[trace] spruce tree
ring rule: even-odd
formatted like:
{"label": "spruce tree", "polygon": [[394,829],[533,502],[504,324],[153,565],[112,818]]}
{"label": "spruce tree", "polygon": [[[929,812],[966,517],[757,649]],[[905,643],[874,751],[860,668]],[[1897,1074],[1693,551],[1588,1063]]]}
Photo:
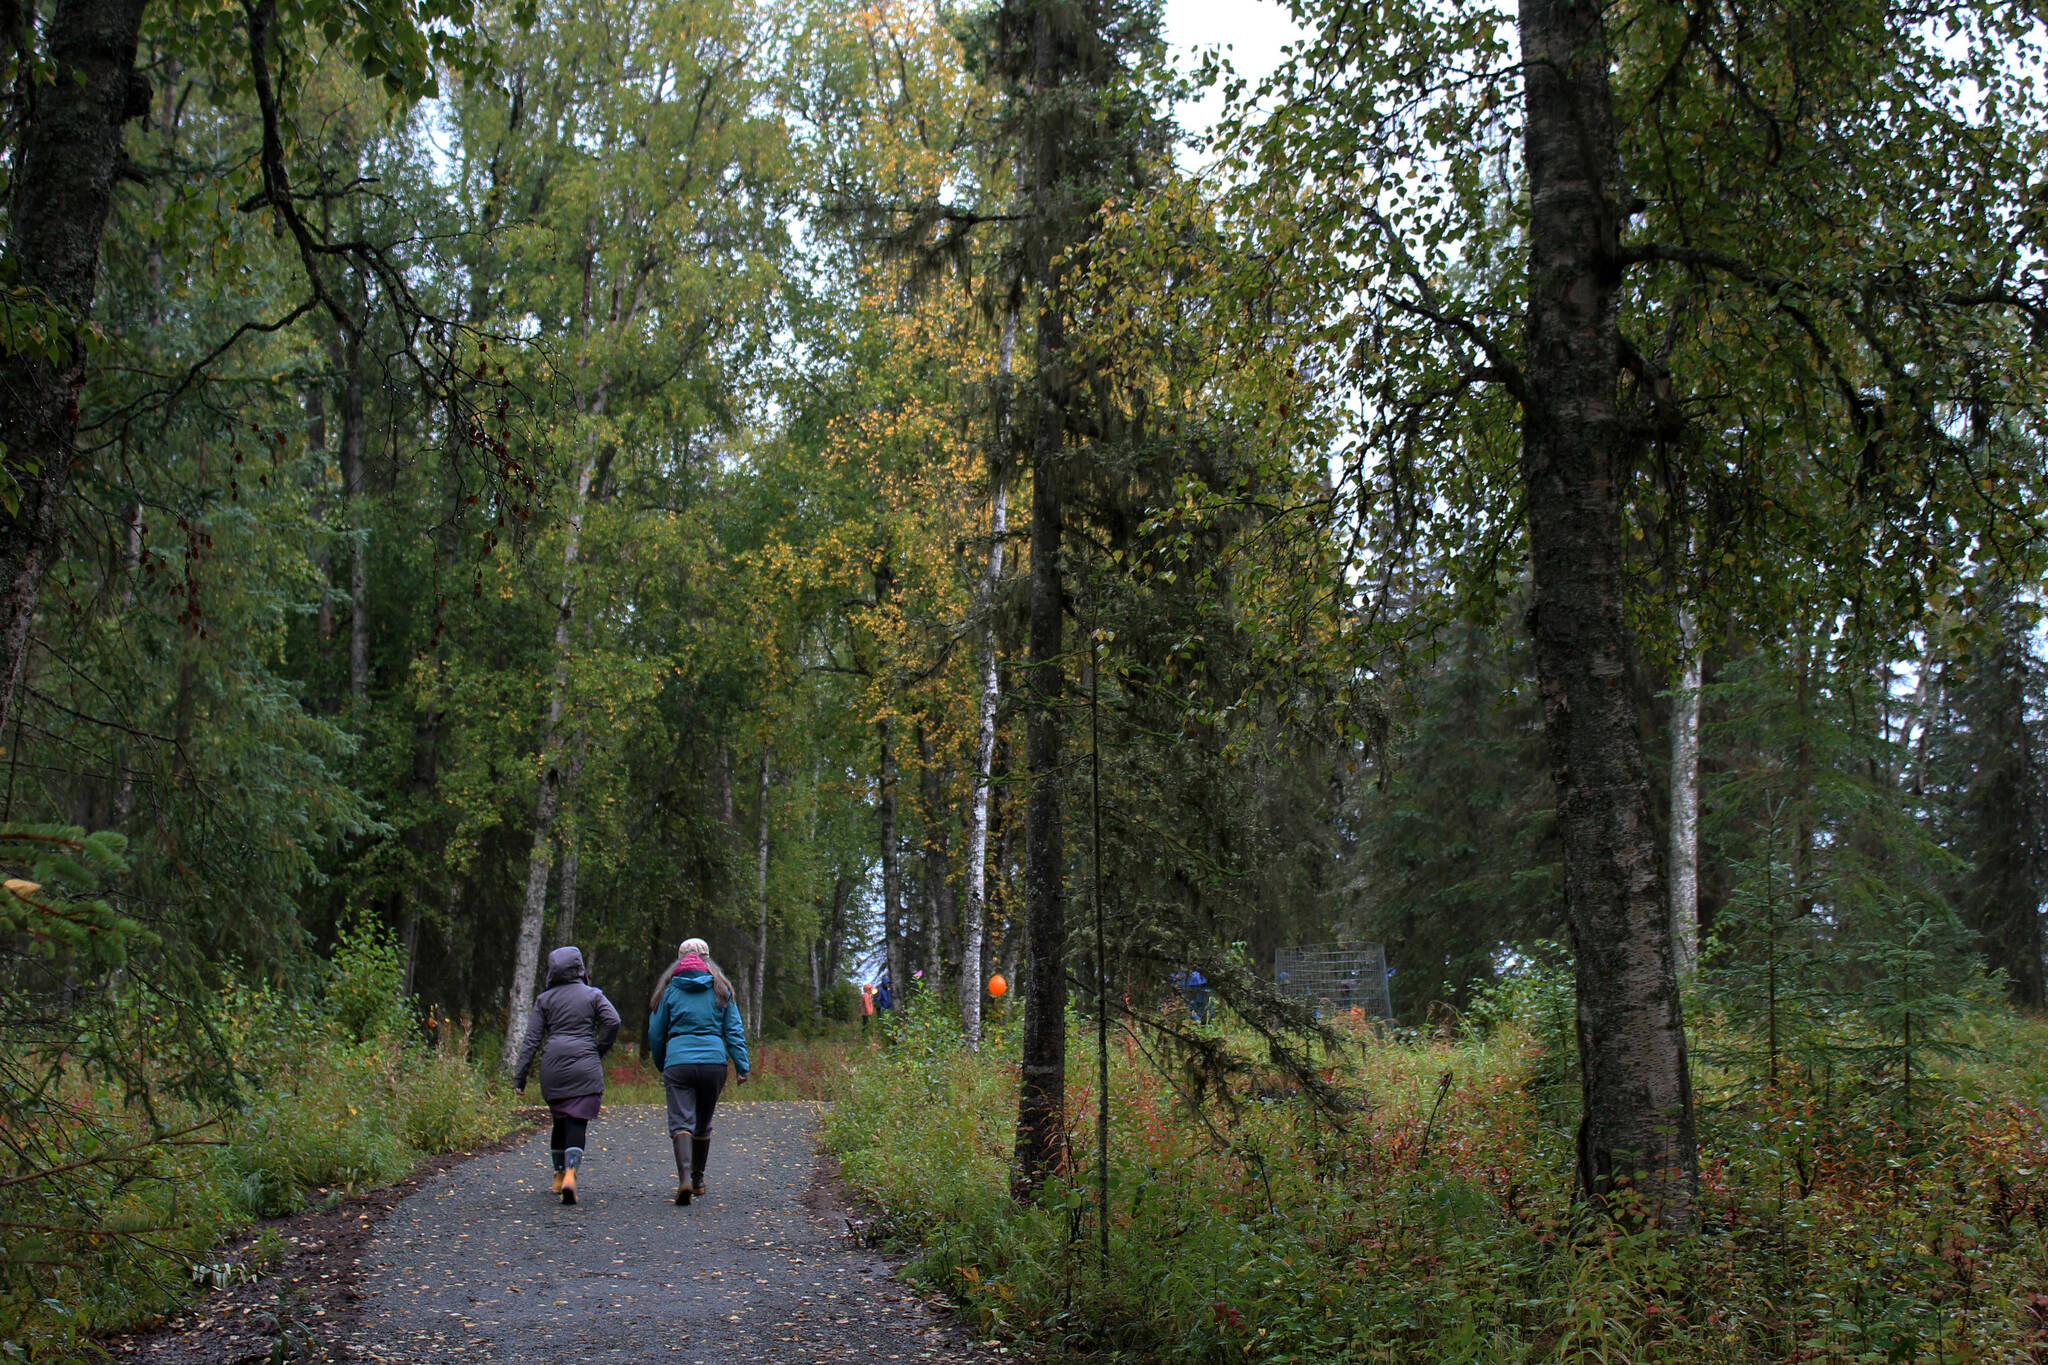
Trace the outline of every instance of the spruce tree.
{"label": "spruce tree", "polygon": [[2031,641],[2035,613],[2008,585],[1990,592],[1980,609],[1969,665],[1950,685],[1954,724],[1936,737],[1936,756],[1949,792],[1947,844],[1969,867],[1956,878],[1951,895],[1965,923],[1977,933],[1987,966],[2004,974],[2008,998],[2017,1006],[2038,1009],[2044,1007],[2044,944],[2041,916],[2048,848],[2043,826],[2048,817],[2048,787],[2044,787],[2043,739],[2040,729],[2044,700],[2044,670]]}
{"label": "spruce tree", "polygon": [[1143,0],[1010,0],[998,14],[994,69],[1011,91],[1013,133],[1023,169],[1020,243],[1024,277],[1035,295],[1035,382],[1019,414],[1033,484],[1025,693],[1027,797],[1024,870],[1026,938],[1030,954],[1014,1183],[1020,1194],[1034,1190],[1060,1159],[1063,1118],[1066,991],[1062,716],[1068,598],[1063,496],[1092,424],[1078,412],[1092,397],[1076,362],[1069,332],[1075,249],[1095,234],[1100,207],[1113,192],[1133,188],[1153,164],[1143,151],[1158,142],[1160,125],[1149,100],[1133,87],[1132,71],[1159,56],[1158,11]]}
{"label": "spruce tree", "polygon": [[1526,643],[1501,626],[1459,623],[1434,656],[1420,662],[1410,683],[1412,712],[1374,783],[1360,791],[1353,814],[1357,830],[1352,886],[1368,934],[1386,943],[1395,1011],[1403,1018],[1416,1018],[1437,1000],[1465,1009],[1475,989],[1494,980],[1505,952],[1528,953],[1541,943],[1566,937],[1553,788],[1544,759],[1541,716]]}

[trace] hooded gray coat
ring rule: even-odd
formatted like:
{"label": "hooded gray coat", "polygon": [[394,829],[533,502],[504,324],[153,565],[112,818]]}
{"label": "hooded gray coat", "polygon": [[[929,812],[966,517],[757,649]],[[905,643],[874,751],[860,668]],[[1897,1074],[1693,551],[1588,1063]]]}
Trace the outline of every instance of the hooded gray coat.
{"label": "hooded gray coat", "polygon": [[603,1093],[606,1084],[601,1059],[612,1046],[620,1028],[620,1016],[605,994],[585,982],[585,968],[579,948],[561,947],[550,953],[548,961],[548,987],[535,1001],[526,1027],[514,1076],[515,1088],[524,1086],[537,1052],[539,1056],[539,1084],[544,1101]]}

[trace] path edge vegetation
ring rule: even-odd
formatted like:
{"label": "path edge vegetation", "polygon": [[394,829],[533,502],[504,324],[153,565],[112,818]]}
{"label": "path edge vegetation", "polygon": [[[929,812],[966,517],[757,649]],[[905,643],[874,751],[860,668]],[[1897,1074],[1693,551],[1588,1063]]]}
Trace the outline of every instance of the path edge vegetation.
{"label": "path edge vegetation", "polygon": [[[1303,928],[1362,933],[1408,912],[1362,839],[1450,639],[1541,713],[1549,770],[1523,896],[1513,937],[1431,925],[1469,948],[1459,980],[1417,949],[1398,990],[1468,997],[1559,930],[1574,974],[1575,1192],[1619,1232],[1691,1233],[1714,1174],[1703,1164],[1681,954],[1709,912],[1671,890],[1659,822],[1685,805],[1644,740],[1707,650],[1704,729],[1722,739],[1710,909],[1770,983],[1766,1089],[1778,1089],[1786,1019],[1822,1037],[1839,1011],[1780,996],[1779,969],[1861,981],[1883,1042],[1851,1049],[1913,1102],[1922,1016],[1981,994],[1980,956],[2017,1003],[2040,1004],[2042,863],[2037,807],[2043,518],[2044,127],[2038,7],[2015,0],[1936,4],[1370,6],[1302,0],[1303,45],[1225,121],[1213,175],[1177,165],[1157,7],[1133,0],[651,11],[647,26],[562,7],[246,2],[192,15],[136,0],[60,0],[37,17],[9,12],[0,443],[0,726],[19,844],[8,941],[37,1097],[101,1084],[156,1122],[155,1097],[239,1105],[222,990],[316,1001],[323,951],[372,920],[397,933],[403,980],[473,1003],[485,1053],[519,1028],[543,939],[591,938],[630,978],[707,919],[759,1026],[814,1030],[847,1011],[868,884],[879,886],[880,957],[902,996],[1004,970],[1024,984],[1008,1184],[1020,1202],[1068,1197],[1070,1003],[1105,1018],[1195,967],[1257,1040],[1246,1046],[1134,1003],[1121,1020],[1202,1102],[1269,1066],[1336,1116],[1332,1024],[1261,980],[1263,950]],[[999,866],[957,898],[951,833],[966,791]],[[53,876],[81,890],[54,910],[33,899]],[[1003,542],[1022,536],[1027,571],[1002,580]],[[444,117],[460,155],[421,151]],[[18,1161],[44,1138],[9,1116]]]}

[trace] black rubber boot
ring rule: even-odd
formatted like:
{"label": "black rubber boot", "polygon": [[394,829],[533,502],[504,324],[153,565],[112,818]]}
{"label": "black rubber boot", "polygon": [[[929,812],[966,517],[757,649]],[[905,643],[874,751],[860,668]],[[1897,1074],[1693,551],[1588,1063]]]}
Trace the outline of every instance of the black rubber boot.
{"label": "black rubber boot", "polygon": [[689,1177],[689,1156],[686,1144],[691,1136],[686,1132],[671,1134],[676,1166],[678,1183],[673,1202],[680,1206],[689,1206],[693,1192]]}
{"label": "black rubber boot", "polygon": [[711,1139],[692,1137],[691,1142],[691,1190],[694,1195],[700,1197],[706,1193],[704,1183],[704,1172],[711,1143]]}

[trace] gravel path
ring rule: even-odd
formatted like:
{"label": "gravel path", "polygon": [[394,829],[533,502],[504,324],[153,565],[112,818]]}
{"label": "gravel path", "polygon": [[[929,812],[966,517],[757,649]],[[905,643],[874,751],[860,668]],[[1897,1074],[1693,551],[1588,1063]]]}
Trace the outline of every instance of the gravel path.
{"label": "gravel path", "polygon": [[435,1178],[390,1213],[361,1257],[363,1291],[346,1354],[359,1361],[562,1365],[676,1362],[680,1365],[833,1365],[843,1362],[1003,1359],[977,1349],[960,1323],[923,1301],[874,1254],[852,1249],[813,1150],[818,1106],[795,1102],[744,1102],[719,1107],[705,1196],[686,1208],[673,1206],[674,1171],[662,1111],[658,1106],[609,1106],[592,1128],[576,1206],[564,1207],[550,1192],[545,1131],[505,1152],[480,1156]]}

